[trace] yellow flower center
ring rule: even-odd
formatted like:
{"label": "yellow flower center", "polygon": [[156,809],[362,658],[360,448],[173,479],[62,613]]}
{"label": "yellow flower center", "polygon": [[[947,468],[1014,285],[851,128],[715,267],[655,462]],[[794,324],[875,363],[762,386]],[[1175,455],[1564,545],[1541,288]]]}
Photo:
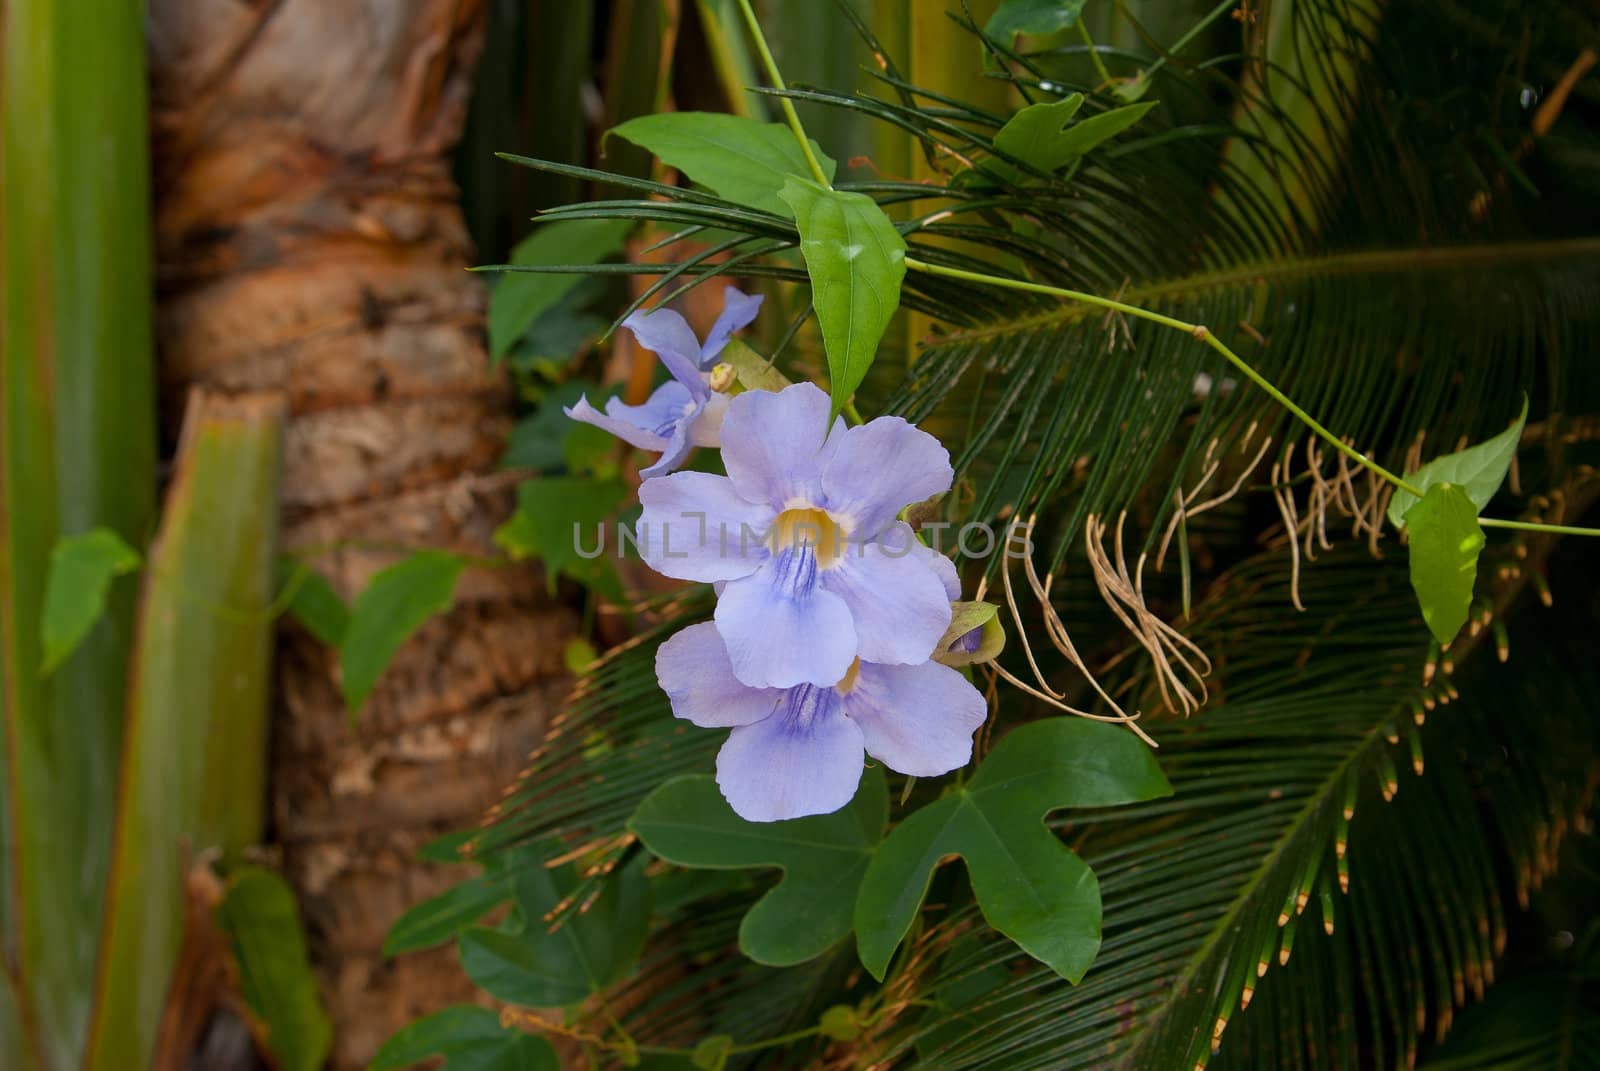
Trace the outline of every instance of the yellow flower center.
{"label": "yellow flower center", "polygon": [[860,670],[860,662],[857,658],[852,661],[845,675],[835,686],[835,690],[841,695],[848,695],[857,684]]}
{"label": "yellow flower center", "polygon": [[837,562],[844,552],[848,534],[825,511],[813,508],[791,508],[777,515],[769,532],[769,543],[774,555],[787,548],[809,547],[814,550],[819,568],[828,568]]}

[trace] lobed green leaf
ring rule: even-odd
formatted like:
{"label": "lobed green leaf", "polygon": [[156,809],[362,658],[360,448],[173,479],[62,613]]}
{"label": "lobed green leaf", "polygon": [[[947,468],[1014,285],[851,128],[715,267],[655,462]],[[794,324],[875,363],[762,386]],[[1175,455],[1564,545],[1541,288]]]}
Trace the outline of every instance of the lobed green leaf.
{"label": "lobed green leaf", "polygon": [[771,823],[749,823],[734,813],[709,775],[682,776],[662,785],[642,801],[628,826],[654,855],[680,866],[720,869],[779,866],[785,877],[752,907],[739,925],[740,950],[752,960],[775,967],[802,963],[821,954],[849,933],[856,892],[886,823],[888,808],[886,783],[881,768],[867,769],[852,804],[834,813]]}
{"label": "lobed green leaf", "polygon": [[498,1000],[527,1007],[554,1007],[575,1004],[623,978],[632,968],[643,945],[651,914],[651,891],[640,861],[623,868],[606,881],[599,895],[582,910],[569,913],[552,932],[546,920],[577,883],[576,869],[570,865],[551,869],[536,860],[524,858],[510,874],[521,919],[520,929],[471,928],[457,938],[462,966],[473,982]]}
{"label": "lobed green leaf", "polygon": [[880,981],[925,898],[934,868],[949,855],[964,858],[977,902],[988,923],[1072,983],[1080,980],[1099,950],[1101,910],[1097,881],[1087,865],[1042,824],[1045,816],[1060,808],[1117,805],[1169,795],[1172,790],[1148,749],[1126,730],[1074,718],[1053,718],[1023,726],[1002,739],[966,785],[910,816],[893,830],[875,854],[862,881],[854,916],[861,961]]}

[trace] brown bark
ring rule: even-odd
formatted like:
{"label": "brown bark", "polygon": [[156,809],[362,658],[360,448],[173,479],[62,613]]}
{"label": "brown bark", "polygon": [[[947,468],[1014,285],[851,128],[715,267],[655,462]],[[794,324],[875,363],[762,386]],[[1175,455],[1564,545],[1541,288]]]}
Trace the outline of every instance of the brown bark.
{"label": "brown bark", "polygon": [[[396,554],[371,543],[435,546],[491,554],[490,533],[510,507],[511,483],[491,471],[509,423],[508,392],[485,359],[482,287],[463,268],[472,258],[446,158],[460,128],[483,28],[482,0],[152,0],[148,22],[152,63],[160,303],[158,323],[164,398],[175,404],[192,383],[223,390],[278,389],[291,400],[284,473],[283,533],[289,549],[348,543],[316,563],[347,599]],[[292,625],[281,631],[273,739],[272,830],[302,901],[336,1029],[334,1066],[361,1067],[394,1028],[445,1003],[474,998],[448,949],[385,963],[380,952],[384,932],[403,909],[453,883],[459,874],[414,862],[417,847],[439,833],[474,824],[514,773],[566,688],[560,649],[576,625],[572,613],[545,597],[541,578],[526,571],[471,570],[462,577],[455,610],[429,624],[403,648],[353,729],[339,697],[336,657]]]}

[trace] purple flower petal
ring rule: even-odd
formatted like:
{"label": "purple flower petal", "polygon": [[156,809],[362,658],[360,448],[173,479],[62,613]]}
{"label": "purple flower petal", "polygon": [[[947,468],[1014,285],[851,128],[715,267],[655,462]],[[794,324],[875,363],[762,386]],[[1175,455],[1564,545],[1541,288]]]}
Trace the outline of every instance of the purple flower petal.
{"label": "purple flower petal", "polygon": [[[961,583],[959,574],[953,561],[948,557],[918,540],[912,548],[913,555],[927,562],[938,575],[945,588],[946,595],[951,602],[959,601],[961,597]],[[901,545],[898,536],[889,536],[893,549],[898,549]]]}
{"label": "purple flower petal", "polygon": [[657,678],[668,696],[675,716],[704,728],[720,728],[752,724],[770,716],[784,697],[782,690],[751,688],[737,681],[733,674],[726,648],[714,624],[706,622],[684,628],[658,647],[656,659]]}
{"label": "purple flower petal", "polygon": [[630,330],[641,346],[657,354],[675,380],[681,383],[697,398],[703,399],[711,393],[699,370],[701,346],[692,329],[680,314],[669,308],[659,307],[647,312],[633,312],[620,325]]}
{"label": "purple flower petal", "polygon": [[829,397],[812,383],[798,383],[779,392],[749,391],[732,398],[722,427],[723,459],[727,471],[741,495],[753,501],[768,502],[781,511],[796,499],[820,505],[822,470],[834,447],[828,436]]}
{"label": "purple flower petal", "polygon": [[745,295],[733,286],[726,286],[724,293],[724,309],[709,331],[700,354],[700,370],[709,370],[716,362],[717,358],[732,334],[746,326],[755,319],[764,300],[764,295]]}
{"label": "purple flower petal", "polygon": [[688,425],[689,440],[692,445],[702,447],[721,448],[721,428],[725,418],[730,399],[728,394],[714,392]]}
{"label": "purple flower petal", "polygon": [[841,597],[849,609],[858,645],[854,653],[864,661],[897,664],[913,664],[926,661],[950,624],[952,612],[944,581],[929,559],[911,550],[908,543],[917,543],[908,526],[901,523],[886,532],[887,541],[850,545],[833,567],[820,573],[821,588]]}
{"label": "purple flower petal", "polygon": [[652,451],[659,451],[665,448],[668,439],[655,433],[653,426],[645,427],[628,419],[606,415],[595,409],[587,400],[586,396],[581,396],[574,405],[563,408],[563,412],[572,419],[598,427],[640,449]]}
{"label": "purple flower petal", "polygon": [[639,552],[649,567],[669,577],[699,581],[733,580],[751,575],[770,557],[764,537],[774,517],[773,509],[741,499],[727,478],[705,473],[681,472],[644,481],[638,492],[643,510],[636,528]]}
{"label": "purple flower petal", "polygon": [[750,686],[783,688],[803,684],[832,685],[843,677],[856,656],[857,633],[845,600],[817,586],[815,557],[809,549],[785,549],[753,575],[728,583],[720,597],[713,618],[727,646],[735,677]]}
{"label": "purple flower petal", "polygon": [[867,752],[895,771],[914,776],[937,776],[966,765],[971,759],[973,735],[987,717],[987,705],[981,693],[957,670],[931,661],[913,666],[876,665],[862,662],[854,685],[844,697],[844,711],[861,730]]}
{"label": "purple flower petal", "polygon": [[699,408],[697,401],[683,385],[675,381],[669,381],[657,387],[642,405],[628,405],[618,397],[608,398],[605,409],[608,416],[654,432],[659,438],[669,438],[673,427],[682,423]]}
{"label": "purple flower petal", "polygon": [[640,469],[640,478],[645,481],[669,474],[679,467],[691,449],[688,430],[688,421],[681,421],[672,427],[670,436],[657,461],[646,467]]}
{"label": "purple flower petal", "polygon": [[979,650],[982,645],[984,626],[979,626],[968,631],[954,640],[948,649],[949,652],[956,653],[971,654]]}
{"label": "purple flower petal", "polygon": [[902,508],[948,490],[954,477],[947,450],[934,437],[897,417],[879,417],[865,424],[845,430],[822,473],[822,486],[826,496],[826,506],[855,538],[868,539],[891,523]]}
{"label": "purple flower petal", "polygon": [[841,696],[832,687],[803,687],[790,690],[774,715],[758,723],[735,728],[717,757],[717,782],[735,813],[752,822],[776,821],[836,811],[853,799],[863,771],[863,734],[842,712]]}

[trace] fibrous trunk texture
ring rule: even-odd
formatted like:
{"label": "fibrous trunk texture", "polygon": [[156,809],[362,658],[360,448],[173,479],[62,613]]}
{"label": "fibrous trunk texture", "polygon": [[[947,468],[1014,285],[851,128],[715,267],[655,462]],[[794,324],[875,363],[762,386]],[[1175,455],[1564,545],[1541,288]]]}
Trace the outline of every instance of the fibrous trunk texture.
{"label": "fibrous trunk texture", "polygon": [[[491,531],[511,506],[511,484],[493,470],[509,420],[509,394],[485,358],[482,285],[464,270],[472,255],[448,169],[485,21],[482,0],[152,0],[149,13],[155,138],[160,356],[170,430],[186,388],[283,391],[290,403],[281,509],[286,550],[327,549],[316,566],[348,600],[408,545],[492,554]],[[380,956],[384,931],[403,909],[451,884],[460,874],[415,862],[417,847],[440,833],[474,825],[517,769],[568,685],[560,652],[576,621],[528,570],[468,570],[458,588],[456,609],[428,625],[403,648],[354,726],[340,703],[336,655],[290,624],[280,630],[271,776],[273,835],[302,901],[336,1029],[335,1067],[362,1067],[391,1031],[425,1011],[474,996],[446,949],[387,962]]]}

